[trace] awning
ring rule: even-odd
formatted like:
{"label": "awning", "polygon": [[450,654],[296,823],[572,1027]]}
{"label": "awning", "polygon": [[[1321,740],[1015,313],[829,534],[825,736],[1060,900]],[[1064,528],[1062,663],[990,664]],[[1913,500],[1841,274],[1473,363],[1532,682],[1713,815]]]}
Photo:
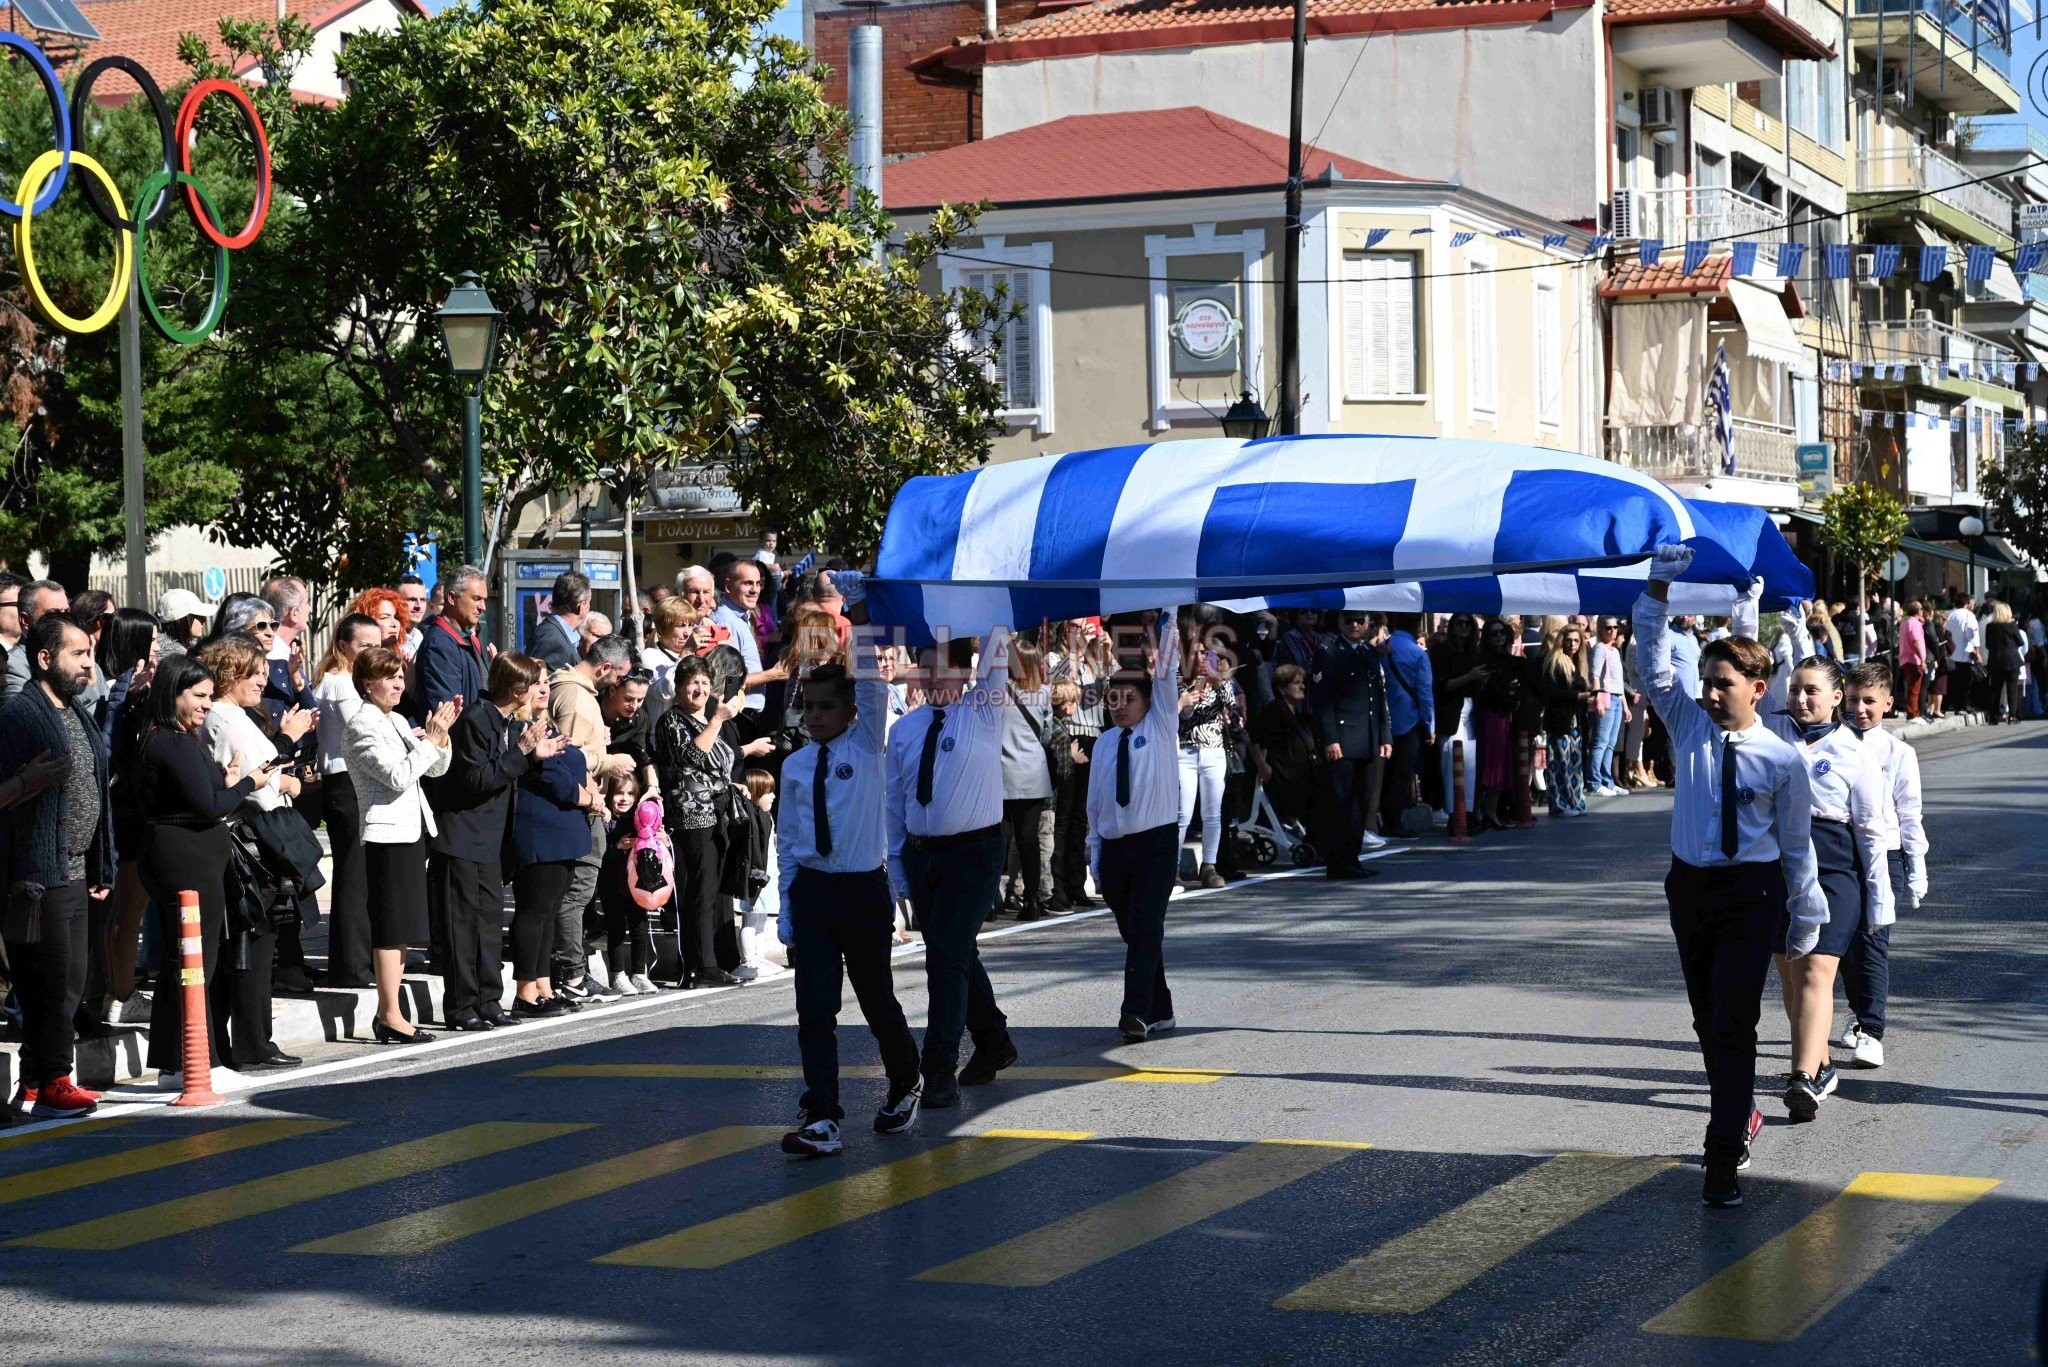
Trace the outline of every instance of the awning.
{"label": "awning", "polygon": [[1951,246],[1947,238],[1942,234],[1918,218],[1908,220],[1914,232],[1925,246]]}
{"label": "awning", "polygon": [[2024,294],[2014,272],[2004,259],[1994,257],[1990,279],[1982,283],[1987,292],[1997,299],[2009,303],[2018,303],[2024,301]]}
{"label": "awning", "polygon": [[[2002,538],[1987,536],[1976,538],[1976,553],[1973,559],[1969,549],[1960,545],[1934,542],[1907,535],[1900,542],[1900,549],[1910,553],[1951,561],[1958,564],[1974,564],[1987,570],[1995,571],[2005,568],[2022,568],[2023,562]],[[1824,525],[1825,519],[1819,514],[1803,509],[1789,510],[1790,519],[1818,526]]]}
{"label": "awning", "polygon": [[1780,296],[1744,280],[1731,278],[1727,283],[1727,294],[1734,304],[1748,338],[1748,349],[1751,356],[1798,368],[1807,364],[1807,353],[1785,312]]}

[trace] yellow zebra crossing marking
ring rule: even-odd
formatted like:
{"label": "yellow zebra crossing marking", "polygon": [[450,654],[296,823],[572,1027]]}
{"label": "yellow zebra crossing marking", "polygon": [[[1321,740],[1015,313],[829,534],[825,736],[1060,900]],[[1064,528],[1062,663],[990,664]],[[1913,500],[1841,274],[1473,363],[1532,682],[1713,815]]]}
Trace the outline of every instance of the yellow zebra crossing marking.
{"label": "yellow zebra crossing marking", "polygon": [[0,1137],[0,1152],[57,1138],[76,1137],[132,1122],[141,1116],[132,1114],[98,1117],[21,1134]]}
{"label": "yellow zebra crossing marking", "polygon": [[592,1261],[613,1265],[706,1269],[724,1266],[1005,1169],[1071,1142],[1091,1137],[1085,1132],[998,1130],[959,1141],[602,1256]]}
{"label": "yellow zebra crossing marking", "polygon": [[[620,1078],[710,1080],[803,1080],[801,1067],[784,1065],[685,1064],[594,1064],[586,1065],[556,1065],[520,1073],[521,1078]],[[1005,1069],[1002,1075],[1005,1080],[1139,1083],[1146,1084],[1204,1084],[1234,1075],[1232,1070],[1181,1068],[1093,1066],[1021,1066]],[[880,1066],[842,1066],[841,1078],[880,1079],[886,1075]]]}
{"label": "yellow zebra crossing marking", "polygon": [[190,1232],[516,1148],[591,1127],[587,1124],[484,1122],[368,1152],[15,1239],[13,1245],[80,1250],[115,1250]]}
{"label": "yellow zebra crossing marking", "polygon": [[0,1205],[73,1190],[85,1186],[237,1151],[280,1140],[340,1127],[346,1121],[278,1119],[248,1122],[112,1154],[76,1161],[0,1179]]}
{"label": "yellow zebra crossing marking", "polygon": [[291,1252],[397,1257],[422,1252],[528,1217],[774,1141],[784,1132],[780,1126],[733,1126],[711,1130],[463,1200],[295,1246]]}
{"label": "yellow zebra crossing marking", "polygon": [[1890,1261],[1999,1184],[1996,1179],[1893,1173],[1863,1173],[1835,1199],[1687,1295],[1641,1327],[1650,1333],[1778,1342],[1795,1340]]}
{"label": "yellow zebra crossing marking", "polygon": [[917,1280],[1017,1287],[1042,1287],[1147,1243],[1186,1228],[1332,1165],[1370,1145],[1266,1141],[1247,1145],[1194,1168],[994,1246],[918,1274]]}
{"label": "yellow zebra crossing marking", "polygon": [[1674,1165],[1668,1160],[1561,1154],[1494,1187],[1452,1210],[1278,1299],[1278,1309],[1364,1313],[1416,1313],[1424,1311],[1522,1250]]}

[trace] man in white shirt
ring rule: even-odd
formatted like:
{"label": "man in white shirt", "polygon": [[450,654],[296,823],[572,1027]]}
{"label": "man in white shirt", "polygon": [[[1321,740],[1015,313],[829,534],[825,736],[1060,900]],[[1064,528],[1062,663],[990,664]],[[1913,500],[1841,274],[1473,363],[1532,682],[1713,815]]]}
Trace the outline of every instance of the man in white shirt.
{"label": "man in white shirt", "polygon": [[1127,947],[1124,990],[1118,1027],[1126,1041],[1137,1042],[1175,1027],[1172,998],[1163,966],[1163,933],[1167,904],[1176,885],[1180,850],[1178,736],[1180,643],[1175,613],[1169,609],[1159,613],[1156,660],[1149,676],[1121,670],[1109,683],[1105,699],[1111,727],[1102,734],[1093,753],[1087,804],[1090,854],[1096,885],[1111,908]]}
{"label": "man in white shirt", "polygon": [[[1003,823],[1002,749],[1008,674],[1007,638],[991,636],[980,677],[969,680],[974,664],[974,640],[954,639],[927,651],[927,704],[907,712],[888,734],[887,826],[890,876],[895,897],[910,903],[924,936],[929,1005],[922,1064],[924,1107],[956,1106],[959,1086],[986,1084],[1019,1057],[976,947],[976,936],[994,908],[1008,850]],[[955,1074],[962,1032],[972,1033],[976,1050],[966,1069]]]}
{"label": "man in white shirt", "polygon": [[428,614],[429,591],[421,577],[409,573],[401,576],[397,588],[403,608],[405,633],[401,646],[401,654],[408,660],[415,659],[423,638],[425,620]]}
{"label": "man in white shirt", "polygon": [[[800,1157],[833,1156],[843,1149],[836,1028],[843,969],[880,1048],[888,1083],[888,1098],[874,1119],[877,1134],[905,1133],[917,1117],[921,1092],[918,1046],[894,994],[890,973],[895,917],[888,872],[885,811],[887,683],[880,677],[872,632],[855,631],[853,671],[833,663],[820,666],[805,680],[803,725],[812,740],[783,763],[778,800],[777,849],[779,892],[791,916],[799,1043],[805,1079],[798,1128],[782,1138],[783,1152]],[[851,573],[847,596],[858,626],[866,622],[863,583]]]}
{"label": "man in white shirt", "polygon": [[1749,1146],[1762,1125],[1754,1103],[1757,1026],[1773,952],[1797,959],[1811,952],[1829,915],[1811,842],[1811,790],[1803,757],[1761,723],[1757,710],[1771,676],[1770,654],[1752,638],[1737,637],[1713,643],[1702,652],[1701,694],[1697,699],[1683,691],[1675,675],[1667,606],[1669,586],[1692,561],[1689,547],[1663,546],[1652,561],[1650,586],[1635,605],[1634,624],[1644,693],[1667,727],[1675,790],[1671,828],[1673,863],[1665,884],[1672,925],[1710,1088],[1703,1200],[1712,1207],[1733,1207],[1743,1202],[1735,1172],[1749,1162]]}
{"label": "man in white shirt", "polygon": [[1972,710],[1976,705],[1974,694],[1976,677],[1984,661],[1980,624],[1974,610],[1974,600],[1968,592],[1958,594],[1946,621],[1952,656],[1948,694],[1957,711]]}
{"label": "man in white shirt", "polygon": [[733,645],[740,651],[747,672],[744,684],[747,711],[761,712],[765,707],[765,684],[787,677],[779,668],[764,668],[761,652],[752,624],[752,614],[759,601],[763,583],[762,567],[752,560],[737,560],[727,569],[723,595],[718,606],[711,614],[712,620],[730,630]]}

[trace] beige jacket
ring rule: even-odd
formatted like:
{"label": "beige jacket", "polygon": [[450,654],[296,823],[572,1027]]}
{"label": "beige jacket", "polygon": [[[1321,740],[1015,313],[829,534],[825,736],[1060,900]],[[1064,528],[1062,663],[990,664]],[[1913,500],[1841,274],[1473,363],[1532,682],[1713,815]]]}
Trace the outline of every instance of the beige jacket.
{"label": "beige jacket", "polygon": [[555,670],[550,679],[549,711],[551,723],[585,756],[588,775],[594,781],[603,774],[608,747],[609,733],[594,689],[588,680],[573,667]]}

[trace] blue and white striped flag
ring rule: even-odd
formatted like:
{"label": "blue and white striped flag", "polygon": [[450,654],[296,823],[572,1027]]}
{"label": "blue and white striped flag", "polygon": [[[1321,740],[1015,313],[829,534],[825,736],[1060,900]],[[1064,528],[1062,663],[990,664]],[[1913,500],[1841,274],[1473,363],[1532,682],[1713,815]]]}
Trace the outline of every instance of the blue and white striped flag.
{"label": "blue and white striped flag", "polygon": [[1948,266],[1948,246],[1944,244],[1927,244],[1920,247],[1918,273],[1918,280],[1923,283],[1933,282],[1946,271]]}
{"label": "blue and white striped flag", "polygon": [[1733,275],[1739,278],[1747,278],[1755,275],[1759,245],[1756,241],[1738,241],[1733,246],[1732,251],[1731,270]]}
{"label": "blue and white striped flag", "polygon": [[1717,443],[1720,449],[1722,473],[1733,476],[1736,468],[1733,440],[1732,389],[1729,366],[1725,348],[1723,344],[1717,346],[1717,355],[1708,386],[1707,398]]}
{"label": "blue and white striped flag", "polygon": [[1683,261],[1683,272],[1689,276],[1696,273],[1704,265],[1711,249],[1711,243],[1703,239],[1695,239],[1687,242],[1684,248]]}
{"label": "blue and white striped flag", "polygon": [[1967,281],[1980,282],[1990,279],[1996,257],[1996,249],[1990,246],[1972,245],[1966,249],[1965,262],[1965,277]]}
{"label": "blue and white striped flag", "polygon": [[1368,230],[1365,246],[1369,250],[1378,246],[1388,235],[1390,230],[1386,228],[1373,228]]}
{"label": "blue and white striped flag", "polygon": [[1902,257],[1902,245],[1895,243],[1875,244],[1871,249],[1872,255],[1872,269],[1874,276],[1887,279],[1898,272]]}
{"label": "blue and white striped flag", "polygon": [[1565,245],[1569,239],[1569,233],[1548,233],[1543,236],[1542,245],[1547,249],[1554,249]]}
{"label": "blue and white striped flag", "polygon": [[1450,243],[1451,247],[1455,248],[1467,245],[1477,236],[1476,232],[1470,231],[1461,231],[1453,234]]}
{"label": "blue and white striped flag", "polygon": [[944,634],[983,635],[989,628],[1205,601],[1324,608],[1371,601],[1427,611],[1621,611],[1647,579],[1647,556],[1660,543],[1684,540],[1696,548],[1681,611],[1723,612],[1756,575],[1765,578],[1767,607],[1812,594],[1812,581],[1761,508],[1689,503],[1660,483],[1619,464],[1544,448],[1452,439],[1320,436],[1260,440],[1200,439],[1159,442],[989,465],[965,474],[911,479],[894,499],[869,596],[873,618],[919,644]]}

